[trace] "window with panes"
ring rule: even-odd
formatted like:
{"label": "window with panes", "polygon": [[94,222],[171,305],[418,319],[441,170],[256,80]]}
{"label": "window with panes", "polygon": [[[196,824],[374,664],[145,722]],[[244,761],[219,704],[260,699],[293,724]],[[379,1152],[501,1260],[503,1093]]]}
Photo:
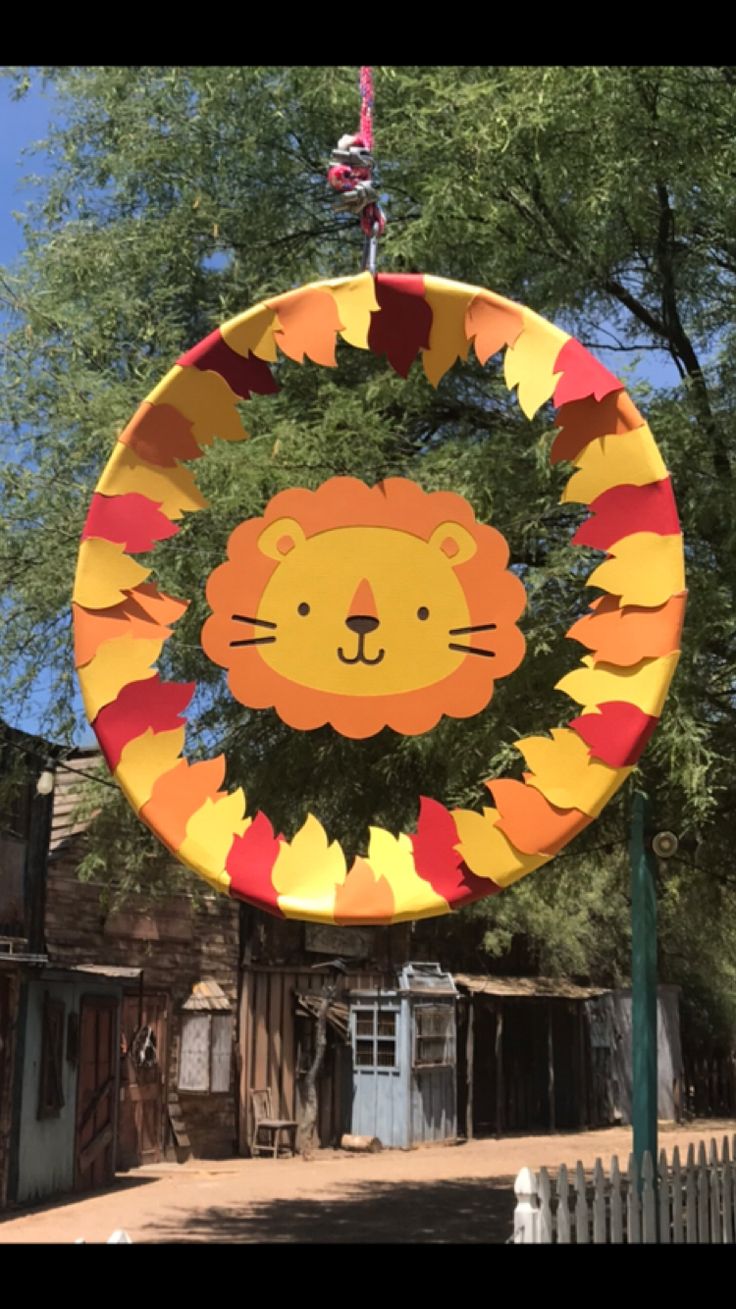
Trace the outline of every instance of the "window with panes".
{"label": "window with panes", "polygon": [[359,1007],[354,1010],[354,1021],[353,1054],[355,1068],[397,1069],[398,1065],[397,1056],[397,1045],[398,1011],[394,1009],[386,1009],[375,1006]]}
{"label": "window with panes", "polygon": [[414,1011],[414,1066],[440,1066],[454,1063],[455,1055],[455,1036],[454,1005],[418,1005]]}

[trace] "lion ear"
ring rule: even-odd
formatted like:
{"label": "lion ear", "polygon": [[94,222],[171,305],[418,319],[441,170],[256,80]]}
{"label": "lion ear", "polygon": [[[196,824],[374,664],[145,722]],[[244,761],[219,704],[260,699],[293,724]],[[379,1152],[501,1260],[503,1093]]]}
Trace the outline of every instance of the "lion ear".
{"label": "lion ear", "polygon": [[473,536],[466,528],[459,524],[451,521],[447,521],[437,526],[429,540],[430,547],[443,553],[451,563],[453,567],[458,566],[474,556],[477,550],[477,544]]}
{"label": "lion ear", "polygon": [[302,544],[306,539],[303,530],[300,525],[295,519],[284,517],[276,520],[267,526],[258,538],[258,546],[261,552],[268,557],[278,561],[284,558],[298,545]]}

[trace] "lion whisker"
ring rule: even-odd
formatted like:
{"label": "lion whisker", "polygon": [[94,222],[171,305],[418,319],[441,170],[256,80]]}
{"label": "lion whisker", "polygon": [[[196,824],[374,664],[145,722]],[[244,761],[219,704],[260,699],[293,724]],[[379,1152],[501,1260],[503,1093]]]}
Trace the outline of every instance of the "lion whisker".
{"label": "lion whisker", "polygon": [[478,655],[485,657],[495,657],[495,652],[493,651],[476,648],[469,646],[450,642],[448,648],[451,650]]}
{"label": "lion whisker", "polygon": [[496,630],[497,625],[494,623],[485,623],[487,624],[473,625],[449,630],[449,635],[463,635],[478,632]]}
{"label": "lion whisker", "polygon": [[273,622],[239,614],[232,614],[231,619],[235,621],[243,622],[251,624],[255,626],[260,626],[272,629],[276,628],[277,624]]}
{"label": "lion whisker", "polygon": [[271,643],[275,643],[277,638],[274,636],[266,636],[228,642],[231,648],[236,647],[248,646]]}

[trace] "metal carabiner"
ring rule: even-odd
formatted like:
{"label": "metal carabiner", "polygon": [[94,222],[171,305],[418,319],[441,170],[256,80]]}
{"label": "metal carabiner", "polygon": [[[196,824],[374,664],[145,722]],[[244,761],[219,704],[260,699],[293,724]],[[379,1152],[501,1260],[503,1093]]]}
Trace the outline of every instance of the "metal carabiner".
{"label": "metal carabiner", "polygon": [[331,157],[330,164],[340,164],[370,170],[374,163],[372,155],[364,147],[352,146],[346,149],[334,148]]}
{"label": "metal carabiner", "polygon": [[353,189],[344,191],[339,194],[334,206],[336,212],[350,212],[360,215],[366,207],[377,202],[379,197],[378,192],[371,182],[367,180],[358,182]]}

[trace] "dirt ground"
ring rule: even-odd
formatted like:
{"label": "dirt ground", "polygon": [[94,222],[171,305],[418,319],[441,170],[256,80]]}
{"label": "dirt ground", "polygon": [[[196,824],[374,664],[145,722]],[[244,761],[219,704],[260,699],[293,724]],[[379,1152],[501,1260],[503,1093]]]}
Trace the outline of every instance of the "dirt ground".
{"label": "dirt ground", "polygon": [[[514,1204],[513,1183],[520,1168],[582,1163],[587,1169],[616,1153],[624,1167],[631,1147],[630,1128],[617,1128],[581,1133],[492,1139],[412,1150],[353,1155],[338,1151],[322,1151],[311,1161],[295,1158],[210,1161],[152,1165],[119,1176],[112,1189],[19,1212],[0,1222],[0,1244],[37,1243],[105,1242],[115,1229],[125,1229],[134,1243],[421,1243],[426,1242],[505,1243],[512,1230]],[[660,1144],[669,1154],[676,1144],[682,1149],[736,1132],[736,1120],[661,1127]]]}

